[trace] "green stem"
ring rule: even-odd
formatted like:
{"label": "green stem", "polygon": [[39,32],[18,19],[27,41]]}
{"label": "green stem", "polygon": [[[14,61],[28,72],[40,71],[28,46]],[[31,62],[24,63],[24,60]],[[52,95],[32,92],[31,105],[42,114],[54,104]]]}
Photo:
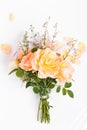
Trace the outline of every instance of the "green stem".
{"label": "green stem", "polygon": [[51,106],[50,107],[48,100],[47,102],[48,97],[46,96],[40,98],[40,103],[38,107],[37,120],[41,122],[41,123],[45,122],[43,123],[50,123],[50,115],[49,110]]}
{"label": "green stem", "polygon": [[40,115],[40,111],[41,103],[41,99],[38,107],[37,119],[39,122]]}

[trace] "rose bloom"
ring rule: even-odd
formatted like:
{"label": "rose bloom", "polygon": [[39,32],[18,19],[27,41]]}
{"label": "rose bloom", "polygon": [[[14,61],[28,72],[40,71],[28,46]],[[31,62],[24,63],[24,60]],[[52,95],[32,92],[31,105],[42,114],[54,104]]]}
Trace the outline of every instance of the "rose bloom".
{"label": "rose bloom", "polygon": [[26,71],[28,71],[33,70],[32,65],[32,60],[34,57],[34,53],[32,53],[31,50],[28,54],[23,57],[19,65],[19,67]]}
{"label": "rose bloom", "polygon": [[12,47],[8,44],[1,44],[1,47],[0,47],[3,53],[8,54],[10,54],[12,51]]}
{"label": "rose bloom", "polygon": [[60,83],[68,82],[72,79],[72,75],[74,71],[74,69],[69,61],[62,61],[59,66],[61,66],[59,68],[58,75],[58,79]]}
{"label": "rose bloom", "polygon": [[56,78],[57,72],[58,74],[59,66],[60,61],[61,63],[62,58],[55,53],[55,52],[48,48],[41,50],[40,49],[36,52],[35,57],[36,58],[34,58],[32,63],[34,63],[32,65],[35,70],[38,70],[38,77],[41,78],[45,78],[49,77]]}

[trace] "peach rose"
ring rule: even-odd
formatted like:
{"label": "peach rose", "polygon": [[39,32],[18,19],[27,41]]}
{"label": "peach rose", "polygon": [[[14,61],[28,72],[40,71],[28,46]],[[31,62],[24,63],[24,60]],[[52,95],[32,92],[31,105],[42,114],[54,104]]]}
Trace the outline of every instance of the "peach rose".
{"label": "peach rose", "polygon": [[62,83],[70,81],[72,79],[72,75],[74,71],[74,69],[70,63],[71,62],[66,61],[62,61],[59,66],[58,77],[60,83]]}
{"label": "peach rose", "polygon": [[12,47],[8,44],[1,44],[1,47],[0,47],[3,53],[8,54],[10,54],[12,51]]}
{"label": "peach rose", "polygon": [[59,64],[61,60],[62,60],[60,56],[58,56],[55,52],[48,48],[41,50],[40,49],[36,52],[35,56],[35,60],[32,61],[34,61],[33,64],[34,69],[38,70],[38,74],[39,78],[44,78],[49,77],[56,78],[56,76],[58,72],[59,68]]}
{"label": "peach rose", "polygon": [[20,64],[19,63],[19,67],[26,71],[28,71],[33,70],[32,65],[32,60],[34,57],[34,53],[30,52],[28,54],[23,57]]}

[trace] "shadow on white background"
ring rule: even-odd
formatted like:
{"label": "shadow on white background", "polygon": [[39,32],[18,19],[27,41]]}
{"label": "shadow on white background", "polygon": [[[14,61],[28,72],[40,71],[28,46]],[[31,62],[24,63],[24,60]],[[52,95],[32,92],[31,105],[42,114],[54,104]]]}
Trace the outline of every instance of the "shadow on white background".
{"label": "shadow on white background", "polygon": [[82,109],[81,109],[79,113],[72,123],[68,130],[87,130],[87,106],[85,107]]}

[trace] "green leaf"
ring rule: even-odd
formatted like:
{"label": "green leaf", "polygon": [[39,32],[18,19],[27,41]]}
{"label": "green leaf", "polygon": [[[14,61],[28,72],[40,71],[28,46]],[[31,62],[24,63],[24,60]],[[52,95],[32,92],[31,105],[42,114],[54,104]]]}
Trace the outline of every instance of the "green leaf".
{"label": "green leaf", "polygon": [[18,77],[22,77],[24,74],[24,70],[23,70],[19,68],[16,72],[16,76]]}
{"label": "green leaf", "polygon": [[64,87],[62,90],[62,94],[65,95],[66,95],[66,89]]}
{"label": "green leaf", "polygon": [[32,49],[32,53],[33,52],[37,51],[38,48],[36,47]]}
{"label": "green leaf", "polygon": [[26,84],[26,88],[30,87],[31,85],[32,87],[36,86],[36,83],[32,82],[27,82]]}
{"label": "green leaf", "polygon": [[57,93],[59,93],[61,89],[61,86],[59,85],[56,90]]}
{"label": "green leaf", "polygon": [[40,91],[41,90],[37,87],[34,87],[33,89],[34,93],[38,94]]}
{"label": "green leaf", "polygon": [[47,83],[55,83],[56,85],[57,82],[55,78],[53,78],[47,77],[46,80]]}
{"label": "green leaf", "polygon": [[41,81],[38,83],[41,88],[45,88],[47,86],[45,86],[43,81]]}
{"label": "green leaf", "polygon": [[19,69],[13,69],[13,70],[9,72],[9,75],[18,70]]}
{"label": "green leaf", "polygon": [[53,89],[55,86],[55,84],[50,84],[49,87],[51,89]]}
{"label": "green leaf", "polygon": [[34,80],[35,82],[39,82],[39,79],[36,73],[32,73],[32,71],[28,71],[28,76],[29,78]]}
{"label": "green leaf", "polygon": [[67,81],[64,86],[65,88],[69,88],[73,85],[72,84],[71,82],[68,83]]}
{"label": "green leaf", "polygon": [[68,94],[71,98],[74,98],[74,94],[71,90],[67,90]]}

